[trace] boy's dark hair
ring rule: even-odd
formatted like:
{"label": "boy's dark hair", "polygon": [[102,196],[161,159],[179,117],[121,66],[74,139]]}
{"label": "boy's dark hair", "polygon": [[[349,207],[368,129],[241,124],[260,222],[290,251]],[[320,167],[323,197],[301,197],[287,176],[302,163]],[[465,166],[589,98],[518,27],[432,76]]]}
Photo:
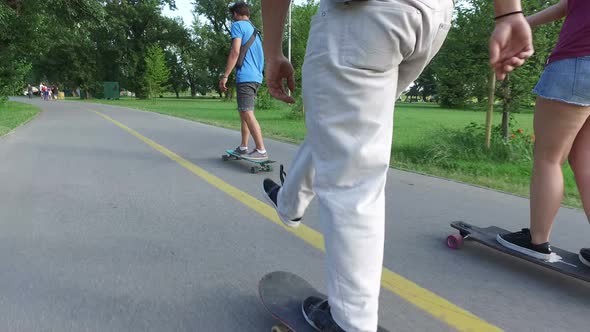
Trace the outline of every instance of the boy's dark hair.
{"label": "boy's dark hair", "polygon": [[248,4],[242,1],[238,2],[237,2],[231,6],[229,10],[232,15],[235,13],[241,16],[250,16],[250,12]]}

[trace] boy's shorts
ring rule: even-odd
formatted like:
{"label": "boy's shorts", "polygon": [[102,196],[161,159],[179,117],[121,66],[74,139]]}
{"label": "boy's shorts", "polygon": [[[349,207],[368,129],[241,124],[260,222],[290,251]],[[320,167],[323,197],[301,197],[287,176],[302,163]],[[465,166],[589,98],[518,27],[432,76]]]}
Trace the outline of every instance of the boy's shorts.
{"label": "boy's shorts", "polygon": [[238,111],[240,112],[253,111],[254,109],[257,92],[260,86],[260,83],[250,82],[245,83],[237,83],[237,95]]}

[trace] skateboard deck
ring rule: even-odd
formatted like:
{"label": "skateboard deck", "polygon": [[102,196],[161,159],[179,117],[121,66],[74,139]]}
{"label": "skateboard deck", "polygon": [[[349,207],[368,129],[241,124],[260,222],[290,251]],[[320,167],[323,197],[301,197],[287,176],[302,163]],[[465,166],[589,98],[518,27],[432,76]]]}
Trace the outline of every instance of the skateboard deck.
{"label": "skateboard deck", "polygon": [[[281,271],[275,271],[264,276],[259,283],[259,295],[262,302],[265,307],[269,312],[281,324],[275,325],[271,328],[271,332],[317,332],[306,320],[303,314],[301,304],[308,296],[314,296],[322,298],[326,298],[326,296],[314,288],[312,285],[302,278],[292,273]],[[378,332],[388,332],[379,326]]]}
{"label": "skateboard deck", "polygon": [[497,227],[493,226],[482,228],[459,221],[451,222],[451,227],[459,230],[459,234],[454,234],[447,237],[447,244],[450,248],[457,249],[461,247],[464,240],[470,239],[494,249],[513,256],[539,265],[584,281],[590,282],[590,268],[580,262],[577,254],[552,246],[553,256],[548,260],[538,259],[510,249],[505,247],[496,240],[497,235],[510,233],[510,231]]}
{"label": "skateboard deck", "polygon": [[255,164],[255,165],[250,168],[251,173],[257,173],[260,171],[271,172],[273,169],[271,164],[277,162],[270,160],[258,160],[250,159],[242,155],[237,154],[233,152],[234,151],[230,149],[225,151],[227,153],[221,156],[223,161],[234,160],[243,160]]}

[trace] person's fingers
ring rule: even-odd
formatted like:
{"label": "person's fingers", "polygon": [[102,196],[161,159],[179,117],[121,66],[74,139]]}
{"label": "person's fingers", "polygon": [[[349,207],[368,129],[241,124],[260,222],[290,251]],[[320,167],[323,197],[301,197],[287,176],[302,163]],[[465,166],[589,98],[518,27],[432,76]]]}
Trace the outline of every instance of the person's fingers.
{"label": "person's fingers", "polygon": [[508,73],[512,72],[515,68],[516,67],[506,64],[502,66],[502,70],[504,73]]}
{"label": "person's fingers", "polygon": [[269,86],[269,92],[272,97],[281,101],[288,103],[294,103],[295,101],[293,97],[287,95],[287,94],[284,90],[284,89],[281,84],[280,87],[274,86]]}
{"label": "person's fingers", "polygon": [[277,84],[276,82],[267,82],[269,93],[273,98],[284,101],[286,97],[288,97],[284,91],[281,84]]}
{"label": "person's fingers", "polygon": [[501,67],[502,66],[499,66],[494,69],[496,77],[497,80],[500,81],[504,80],[506,76],[506,74]]}
{"label": "person's fingers", "polygon": [[526,59],[517,57],[513,57],[511,61],[511,65],[515,67],[519,67],[523,65],[524,65]]}
{"label": "person's fingers", "polygon": [[525,60],[531,57],[534,52],[534,50],[527,47],[525,48],[514,48],[518,45],[513,45],[513,47],[506,48],[506,49],[501,52],[500,60],[498,61],[503,62],[512,61],[512,59],[519,59],[523,60],[522,63],[524,63],[524,59]]}
{"label": "person's fingers", "polygon": [[518,67],[524,64],[525,60],[526,59],[522,59],[516,56],[515,56],[505,60],[502,64],[503,66],[507,66],[506,65],[514,67]]}
{"label": "person's fingers", "polygon": [[292,103],[294,102],[293,98],[284,93],[279,93],[279,94],[272,96],[275,98],[286,103]]}
{"label": "person's fingers", "polygon": [[512,72],[512,71],[518,67],[522,66],[524,64],[525,60],[515,56],[508,59],[503,62],[497,66],[496,65],[496,70],[498,70],[504,73],[504,74]]}
{"label": "person's fingers", "polygon": [[[293,103],[295,102],[294,98],[288,95],[287,88],[291,91],[295,90],[296,86],[293,74],[293,68],[286,58],[274,61],[268,60],[266,68],[266,78],[269,94],[274,98],[287,103]],[[286,86],[284,83],[286,80]]]}
{"label": "person's fingers", "polygon": [[527,59],[531,57],[534,53],[534,48],[530,47],[527,48],[518,54],[518,57],[523,59]]}
{"label": "person's fingers", "polygon": [[287,77],[287,83],[288,87],[292,92],[295,91],[296,87],[294,76],[293,74],[292,74]]}

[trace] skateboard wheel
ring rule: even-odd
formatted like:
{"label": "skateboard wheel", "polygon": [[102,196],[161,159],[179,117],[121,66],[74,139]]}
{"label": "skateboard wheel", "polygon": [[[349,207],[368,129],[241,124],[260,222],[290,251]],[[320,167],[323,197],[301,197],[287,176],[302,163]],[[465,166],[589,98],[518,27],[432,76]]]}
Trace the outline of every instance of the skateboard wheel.
{"label": "skateboard wheel", "polygon": [[250,172],[254,174],[258,173],[258,168],[253,166],[254,167],[251,167],[250,171],[252,171]]}
{"label": "skateboard wheel", "polygon": [[287,327],[283,325],[276,325],[272,327],[271,332],[293,332],[292,330]]}
{"label": "skateboard wheel", "polygon": [[222,160],[224,161],[228,161],[229,160],[229,156],[227,155],[222,155]]}
{"label": "skateboard wheel", "polygon": [[463,244],[464,237],[462,235],[458,234],[452,234],[447,237],[447,246],[452,249],[459,249]]}

